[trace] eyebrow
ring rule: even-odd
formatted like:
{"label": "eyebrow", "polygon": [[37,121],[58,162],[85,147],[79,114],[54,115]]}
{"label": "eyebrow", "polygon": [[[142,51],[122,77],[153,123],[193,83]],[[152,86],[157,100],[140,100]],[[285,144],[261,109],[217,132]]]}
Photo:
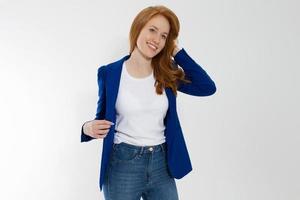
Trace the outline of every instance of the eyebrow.
{"label": "eyebrow", "polygon": [[[151,26],[158,30],[158,28],[156,26],[152,25]],[[166,33],[165,31],[164,33],[168,35],[167,31]]]}

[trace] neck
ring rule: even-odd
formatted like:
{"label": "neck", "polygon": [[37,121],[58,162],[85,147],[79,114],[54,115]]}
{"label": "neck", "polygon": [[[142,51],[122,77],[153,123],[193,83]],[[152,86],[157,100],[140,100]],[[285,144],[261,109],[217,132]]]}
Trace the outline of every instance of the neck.
{"label": "neck", "polygon": [[151,64],[152,58],[150,58],[146,56],[136,47],[131,54],[130,58],[126,61],[129,63],[140,68],[142,69],[140,70],[145,70],[150,69],[152,68]]}

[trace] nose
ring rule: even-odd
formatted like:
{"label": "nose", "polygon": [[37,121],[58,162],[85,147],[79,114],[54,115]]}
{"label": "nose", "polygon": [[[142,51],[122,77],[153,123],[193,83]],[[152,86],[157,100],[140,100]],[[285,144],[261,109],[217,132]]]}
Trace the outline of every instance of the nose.
{"label": "nose", "polygon": [[153,40],[153,42],[157,45],[159,45],[160,41],[160,37],[159,36],[155,36]]}

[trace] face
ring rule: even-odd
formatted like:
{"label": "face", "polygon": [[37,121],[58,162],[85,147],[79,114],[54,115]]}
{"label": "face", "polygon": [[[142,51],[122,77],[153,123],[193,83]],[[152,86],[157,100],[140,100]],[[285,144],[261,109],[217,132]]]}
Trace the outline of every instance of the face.
{"label": "face", "polygon": [[139,51],[144,57],[148,58],[152,58],[156,55],[164,48],[168,35],[170,28],[169,22],[168,21],[164,16],[160,15],[155,15],[152,19],[148,21],[141,31],[138,37],[137,42],[137,47]]}

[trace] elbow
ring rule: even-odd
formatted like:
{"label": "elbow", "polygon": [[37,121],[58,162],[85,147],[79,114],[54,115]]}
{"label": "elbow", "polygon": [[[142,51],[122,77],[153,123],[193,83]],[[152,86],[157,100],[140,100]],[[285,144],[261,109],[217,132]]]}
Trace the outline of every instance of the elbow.
{"label": "elbow", "polygon": [[212,95],[216,93],[217,89],[214,83],[210,86],[209,93],[209,95]]}
{"label": "elbow", "polygon": [[215,94],[217,90],[215,85],[213,82],[212,84],[206,85],[199,90],[199,94],[196,96],[210,96],[214,94],[214,92]]}

